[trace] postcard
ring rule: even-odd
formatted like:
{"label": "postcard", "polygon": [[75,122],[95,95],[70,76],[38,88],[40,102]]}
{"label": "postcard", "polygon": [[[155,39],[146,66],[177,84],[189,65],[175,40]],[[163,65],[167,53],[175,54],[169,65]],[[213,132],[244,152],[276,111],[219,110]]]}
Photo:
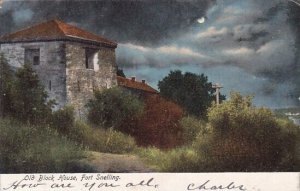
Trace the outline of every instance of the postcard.
{"label": "postcard", "polygon": [[215,190],[277,190],[298,191],[300,187],[300,0],[294,0],[136,0],[0,0],[0,190]]}

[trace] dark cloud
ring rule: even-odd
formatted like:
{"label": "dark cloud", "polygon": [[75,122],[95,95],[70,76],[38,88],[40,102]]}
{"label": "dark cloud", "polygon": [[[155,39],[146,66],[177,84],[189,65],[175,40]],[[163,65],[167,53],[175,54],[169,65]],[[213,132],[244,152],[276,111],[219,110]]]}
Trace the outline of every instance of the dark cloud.
{"label": "dark cloud", "polygon": [[147,45],[162,44],[166,39],[173,38],[185,32],[189,26],[194,23],[197,19],[205,14],[207,9],[215,0],[170,1],[172,0],[158,1],[109,1],[111,0],[103,1],[97,1],[9,1],[5,1],[3,7],[2,14],[0,10],[0,19],[1,23],[10,23],[9,25],[0,28],[0,34],[6,33],[22,27],[31,24],[55,18],[59,18],[67,22],[74,23],[96,33],[104,35],[119,42],[129,42]]}
{"label": "dark cloud", "polygon": [[[151,1],[109,1],[68,1],[64,0],[48,1],[5,1],[0,12],[0,35],[37,23],[54,18],[58,18],[98,34],[103,35],[118,42],[117,57],[118,64],[125,69],[125,73],[147,79],[153,86],[172,69],[178,69],[198,73],[204,72],[214,81],[221,82],[229,90],[239,90],[243,92],[256,94],[258,98],[257,103],[283,107],[285,105],[292,105],[289,101],[279,103],[281,98],[291,98],[294,105],[299,104],[300,88],[300,7],[294,3],[286,0],[205,0],[187,0],[181,1],[177,0]],[[203,15],[207,21],[201,25],[195,21]]]}

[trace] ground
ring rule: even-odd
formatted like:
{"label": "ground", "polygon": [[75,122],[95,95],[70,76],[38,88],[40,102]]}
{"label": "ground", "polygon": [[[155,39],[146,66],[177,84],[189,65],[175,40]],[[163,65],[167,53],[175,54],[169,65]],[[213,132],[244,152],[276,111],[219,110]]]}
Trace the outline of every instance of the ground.
{"label": "ground", "polygon": [[118,173],[124,173],[153,172],[154,170],[147,166],[139,157],[132,155],[125,154],[127,155],[115,154],[106,153],[92,152],[90,151],[86,153],[86,158],[82,159],[81,160],[76,162],[76,166],[77,170],[82,170],[97,173],[95,172]]}

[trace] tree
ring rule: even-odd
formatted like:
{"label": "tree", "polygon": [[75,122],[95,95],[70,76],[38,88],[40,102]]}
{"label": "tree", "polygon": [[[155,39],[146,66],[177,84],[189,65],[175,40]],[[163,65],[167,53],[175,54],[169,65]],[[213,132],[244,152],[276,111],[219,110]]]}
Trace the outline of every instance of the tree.
{"label": "tree", "polygon": [[12,112],[13,114],[13,109],[12,105],[13,105],[12,101],[13,97],[13,91],[14,77],[13,72],[9,65],[8,64],[7,60],[5,59],[3,55],[0,55],[0,117],[4,117],[10,115]]}
{"label": "tree", "polygon": [[87,105],[88,109],[88,118],[91,123],[98,125],[102,125],[107,128],[112,127],[119,130],[123,131],[127,130],[122,129],[122,123],[128,123],[135,119],[142,113],[143,109],[143,103],[136,97],[130,93],[117,87],[112,88],[101,91],[95,91],[95,98],[90,100]]}
{"label": "tree", "polygon": [[117,66],[117,76],[120,76],[126,78],[126,74],[125,76],[123,69],[119,69]]}
{"label": "tree", "polygon": [[[179,69],[175,71],[171,71],[168,76],[166,76],[163,80],[159,81],[158,85],[160,92],[162,96],[175,102],[182,106],[188,113],[204,118],[206,117],[206,113],[207,108],[211,105],[212,101],[215,100],[215,89],[212,88],[212,83],[208,82],[207,76],[203,74],[200,75],[187,72],[183,74]],[[221,100],[225,100],[225,96],[221,95],[220,98]]]}
{"label": "tree", "polygon": [[40,82],[36,73],[29,64],[26,64],[17,70],[16,75],[16,80],[14,85],[14,89],[13,106],[14,110],[13,116],[18,119],[22,121],[26,121],[34,124],[47,122],[49,117],[50,117],[52,112],[52,108],[55,103],[54,100],[47,100],[48,96],[46,92]]}

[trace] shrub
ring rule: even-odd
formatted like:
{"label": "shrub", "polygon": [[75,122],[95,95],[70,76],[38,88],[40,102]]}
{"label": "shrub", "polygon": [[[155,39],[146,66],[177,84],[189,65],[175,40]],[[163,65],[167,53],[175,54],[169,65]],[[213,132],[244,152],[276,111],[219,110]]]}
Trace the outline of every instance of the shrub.
{"label": "shrub", "polygon": [[14,114],[14,108],[11,107],[13,103],[13,91],[14,87],[13,86],[15,81],[12,70],[8,64],[7,61],[1,53],[0,55],[0,117],[10,116],[13,112]]}
{"label": "shrub", "polygon": [[180,124],[183,129],[183,131],[182,135],[184,143],[188,145],[189,144],[191,144],[196,138],[197,134],[202,133],[206,133],[207,129],[206,124],[206,122],[195,117],[189,116],[188,117],[184,117],[180,120]]}
{"label": "shrub", "polygon": [[54,112],[53,111],[52,117],[50,123],[51,126],[60,132],[64,134],[65,134],[69,133],[74,126],[75,124],[75,115],[74,108],[71,106],[66,106]]}
{"label": "shrub", "polygon": [[90,100],[87,106],[89,111],[88,114],[88,120],[92,123],[104,127],[108,128],[112,127],[119,130],[123,132],[127,130],[122,129],[122,124],[129,122],[137,118],[141,114],[143,110],[143,106],[142,102],[138,100],[135,96],[126,91],[121,90],[121,89],[116,87],[116,88],[107,89],[101,92],[97,91],[95,94],[95,99]]}
{"label": "shrub", "polygon": [[193,172],[198,171],[198,167],[199,157],[197,153],[190,147],[185,147],[177,148],[166,151],[159,150],[159,149],[154,147],[150,147],[148,148],[139,148],[137,151],[137,155],[144,159],[145,162],[152,168],[158,171],[163,172]]}
{"label": "shrub", "polygon": [[0,123],[0,173],[56,173],[69,172],[70,163],[74,160],[77,160],[84,156],[81,147],[74,142],[70,141],[64,137],[60,136],[57,132],[52,129],[38,126],[23,125],[9,120],[1,120]]}
{"label": "shrub", "polygon": [[[200,125],[199,120],[188,118],[183,118],[181,122],[188,128],[189,124],[193,126],[191,131],[196,132],[195,128],[198,124],[201,129],[197,134],[195,139],[191,145],[166,151],[150,148],[138,150],[138,154],[146,160],[150,164],[156,166],[158,170],[166,172],[205,172],[260,171],[300,171],[300,129],[288,120],[284,119],[277,119],[270,110],[263,108],[257,108],[251,105],[251,97],[244,97],[237,93],[233,93],[230,100],[225,102],[218,106],[215,105],[209,109],[208,117],[209,121],[206,125]],[[193,135],[187,134],[193,137]]]}
{"label": "shrub", "polygon": [[162,148],[170,148],[178,145],[182,142],[181,138],[182,129],[178,121],[183,117],[183,112],[180,106],[159,96],[156,95],[146,98],[145,103],[145,109],[143,114],[138,121],[136,130],[134,134],[138,144],[144,146],[156,146]]}
{"label": "shrub", "polygon": [[[209,171],[278,171],[283,169],[288,170],[294,170],[298,168],[296,163],[297,157],[295,156],[296,136],[299,131],[295,126],[279,123],[272,112],[269,109],[253,107],[251,103],[251,97],[243,97],[237,93],[232,93],[231,99],[218,106],[214,105],[208,112],[208,119],[212,129],[205,137],[209,137],[205,141],[198,139],[194,144],[199,153],[205,158],[209,158],[210,162],[205,165]],[[289,159],[285,158],[288,153],[290,155]]]}
{"label": "shrub", "polygon": [[136,147],[135,140],[131,137],[122,133],[112,129],[112,128],[109,129],[105,129],[101,127],[93,128],[88,125],[88,124],[81,122],[77,121],[74,126],[71,130],[67,135],[71,140],[73,140],[82,145],[88,149],[94,151],[102,152],[117,153],[128,153],[133,151]]}

